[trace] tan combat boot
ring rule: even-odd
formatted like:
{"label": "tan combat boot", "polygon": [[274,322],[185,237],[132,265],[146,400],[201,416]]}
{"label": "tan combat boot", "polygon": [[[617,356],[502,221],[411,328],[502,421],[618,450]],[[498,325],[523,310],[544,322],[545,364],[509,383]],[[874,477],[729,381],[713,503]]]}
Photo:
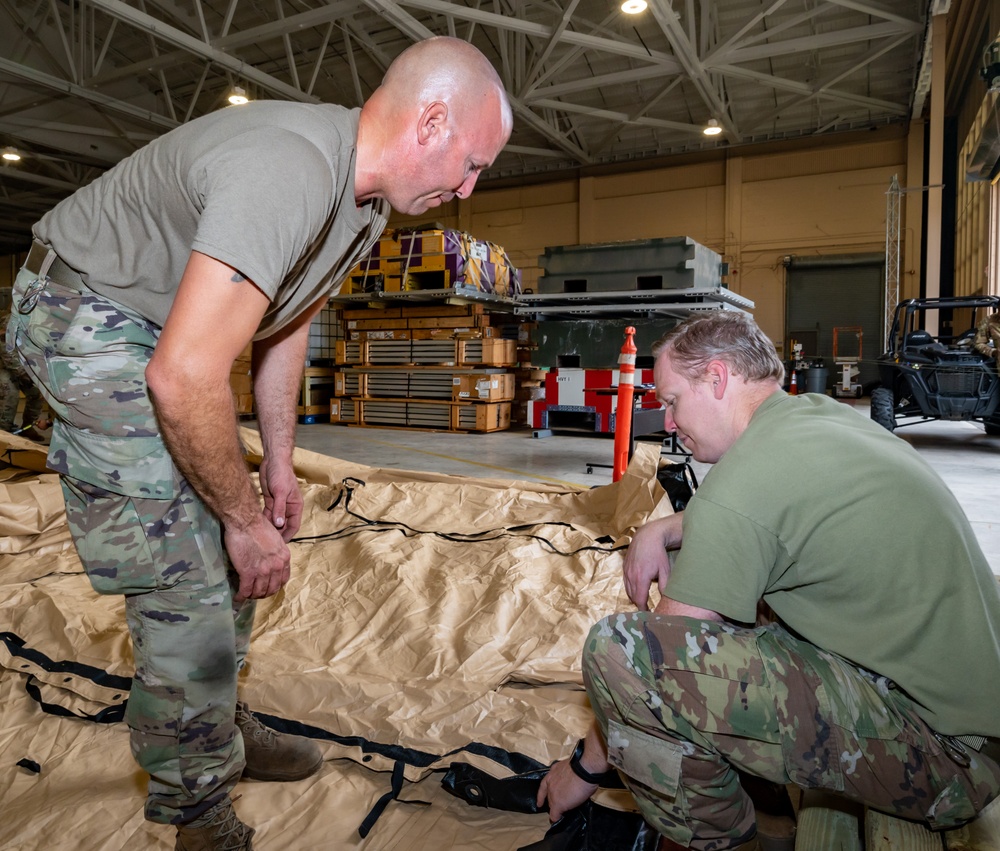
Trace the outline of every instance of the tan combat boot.
{"label": "tan combat boot", "polygon": [[315,743],[305,738],[276,732],[262,724],[252,713],[245,702],[237,702],[236,725],[243,736],[246,766],[243,772],[243,778],[265,781],[293,781],[303,779],[315,773],[321,767],[323,760],[321,752]]}
{"label": "tan combat boot", "polygon": [[[759,843],[756,837],[737,846],[733,846],[726,851],[762,851],[762,847]],[[657,851],[687,851],[686,846],[682,846],[665,837],[662,836]]]}
{"label": "tan combat boot", "polygon": [[196,820],[178,827],[175,851],[252,851],[252,840],[255,830],[242,822],[235,813],[228,795]]}

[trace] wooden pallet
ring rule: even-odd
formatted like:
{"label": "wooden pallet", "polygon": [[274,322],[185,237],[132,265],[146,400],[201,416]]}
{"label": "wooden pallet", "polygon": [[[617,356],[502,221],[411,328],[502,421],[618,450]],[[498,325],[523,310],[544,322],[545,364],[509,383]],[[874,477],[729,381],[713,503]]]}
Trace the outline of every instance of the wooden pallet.
{"label": "wooden pallet", "polygon": [[422,400],[479,401],[490,402],[513,401],[515,394],[515,375],[500,368],[463,369],[448,367],[403,367],[399,366],[373,367],[343,367],[335,378],[335,396],[342,397],[407,398],[415,401]]}
{"label": "wooden pallet", "polygon": [[921,824],[904,820],[858,805],[832,794],[806,789],[799,809],[795,851],[1000,851],[1000,798],[991,803],[976,820],[956,830],[941,832],[931,831]]}
{"label": "wooden pallet", "polygon": [[418,428],[442,431],[485,433],[509,429],[510,425],[511,402],[485,403],[381,398],[338,398],[330,401],[330,422],[361,426]]}
{"label": "wooden pallet", "polygon": [[498,338],[460,339],[445,338],[440,340],[387,340],[337,341],[336,364],[341,365],[457,365],[513,366],[516,362],[516,341]]}

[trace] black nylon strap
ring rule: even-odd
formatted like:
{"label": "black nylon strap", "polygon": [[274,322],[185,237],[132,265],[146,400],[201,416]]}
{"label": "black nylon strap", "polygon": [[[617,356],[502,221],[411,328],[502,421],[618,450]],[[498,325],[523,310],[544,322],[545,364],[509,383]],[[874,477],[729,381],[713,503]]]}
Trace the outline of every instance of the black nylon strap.
{"label": "black nylon strap", "polygon": [[359,827],[358,831],[361,838],[365,838],[369,833],[390,802],[398,799],[400,803],[430,806],[429,802],[416,800],[399,800],[399,795],[403,787],[405,762],[397,761],[394,766],[391,778],[391,789],[377,801]]}
{"label": "black nylon strap", "polygon": [[42,698],[37,678],[30,674],[25,684],[25,689],[28,694],[40,707],[45,713],[60,717],[77,718],[103,724],[112,724],[124,720],[125,711],[127,700],[122,703],[106,707],[95,714],[78,713],[59,705],[46,702]]}

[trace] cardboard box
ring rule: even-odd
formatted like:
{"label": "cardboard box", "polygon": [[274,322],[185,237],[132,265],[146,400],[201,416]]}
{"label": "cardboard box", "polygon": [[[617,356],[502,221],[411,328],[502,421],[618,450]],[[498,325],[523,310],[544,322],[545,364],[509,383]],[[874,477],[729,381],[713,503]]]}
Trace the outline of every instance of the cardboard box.
{"label": "cardboard box", "polygon": [[457,401],[481,401],[490,402],[509,401],[513,399],[515,394],[515,376],[511,373],[502,373],[489,375],[477,374],[455,375],[453,379],[453,399]]}
{"label": "cardboard box", "polygon": [[248,394],[234,394],[236,410],[237,414],[252,414],[254,406],[253,403],[254,400],[252,395]]}

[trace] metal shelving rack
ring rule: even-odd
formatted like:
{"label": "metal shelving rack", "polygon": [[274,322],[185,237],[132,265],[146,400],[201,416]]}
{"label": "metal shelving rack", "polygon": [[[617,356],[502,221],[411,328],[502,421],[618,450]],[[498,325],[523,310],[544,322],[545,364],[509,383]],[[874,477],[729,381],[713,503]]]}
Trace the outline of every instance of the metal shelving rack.
{"label": "metal shelving rack", "polygon": [[674,289],[567,293],[521,294],[513,311],[518,316],[529,316],[539,319],[569,319],[591,317],[660,317],[681,319],[696,311],[725,310],[753,311],[754,302],[722,286],[700,288],[678,288]]}

